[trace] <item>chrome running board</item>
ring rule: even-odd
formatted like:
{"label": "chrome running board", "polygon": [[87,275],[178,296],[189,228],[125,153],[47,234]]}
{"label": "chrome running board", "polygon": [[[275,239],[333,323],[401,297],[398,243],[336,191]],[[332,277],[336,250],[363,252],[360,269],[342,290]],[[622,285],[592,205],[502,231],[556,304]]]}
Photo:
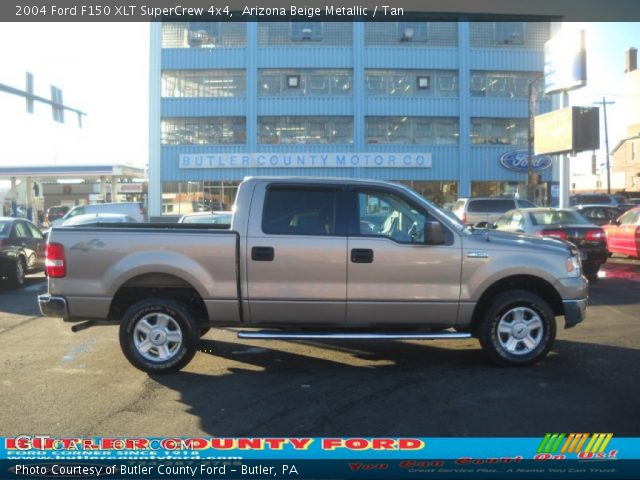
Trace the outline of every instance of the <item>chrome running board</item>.
{"label": "chrome running board", "polygon": [[238,332],[238,338],[247,339],[319,339],[346,339],[357,340],[366,339],[383,340],[412,339],[425,340],[448,339],[466,339],[471,338],[471,333],[443,332],[417,333],[389,332],[366,332],[362,333],[356,332],[298,332],[266,330],[260,331],[244,331]]}

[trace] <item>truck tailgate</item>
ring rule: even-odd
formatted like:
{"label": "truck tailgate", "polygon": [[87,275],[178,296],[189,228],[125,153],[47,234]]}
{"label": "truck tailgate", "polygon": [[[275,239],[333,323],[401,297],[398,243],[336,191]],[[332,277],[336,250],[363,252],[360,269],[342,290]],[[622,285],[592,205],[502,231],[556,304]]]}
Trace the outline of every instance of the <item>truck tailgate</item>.
{"label": "truck tailgate", "polygon": [[56,228],[51,231],[49,241],[63,245],[65,253],[66,275],[60,278],[49,278],[49,294],[54,295],[65,295],[71,317],[106,318],[112,298],[122,285],[148,274],[163,274],[163,282],[171,282],[173,277],[188,283],[196,289],[206,304],[215,299],[236,303],[238,299],[237,254],[238,233],[228,230],[191,229],[164,227],[155,229],[151,224],[143,227],[114,228],[102,227],[74,228]]}

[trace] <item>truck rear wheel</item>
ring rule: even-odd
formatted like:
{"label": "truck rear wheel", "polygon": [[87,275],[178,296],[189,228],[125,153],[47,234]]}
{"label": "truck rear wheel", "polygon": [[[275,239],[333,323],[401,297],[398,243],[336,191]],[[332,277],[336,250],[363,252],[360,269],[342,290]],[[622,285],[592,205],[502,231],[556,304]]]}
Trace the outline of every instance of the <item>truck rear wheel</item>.
{"label": "truck rear wheel", "polygon": [[123,353],[133,366],[148,373],[168,373],[178,371],[189,363],[195,354],[199,344],[200,333],[198,325],[184,308],[171,299],[152,298],[137,302],[126,311],[120,325],[120,343]]}
{"label": "truck rear wheel", "polygon": [[483,319],[478,332],[480,342],[484,350],[495,363],[503,365],[530,365],[544,358],[552,346],[556,335],[556,326],[554,314],[547,302],[537,295],[525,291],[515,290],[499,294],[491,304]]}

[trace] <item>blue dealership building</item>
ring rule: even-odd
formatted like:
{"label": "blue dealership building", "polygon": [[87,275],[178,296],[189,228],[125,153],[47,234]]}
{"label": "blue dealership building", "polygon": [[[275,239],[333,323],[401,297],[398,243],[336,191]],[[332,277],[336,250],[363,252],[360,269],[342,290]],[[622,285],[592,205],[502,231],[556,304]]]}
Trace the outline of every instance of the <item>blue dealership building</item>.
{"label": "blue dealership building", "polygon": [[[551,100],[543,95],[544,46],[556,25],[550,22],[520,22],[432,21],[374,22],[158,22],[151,26],[151,58],[149,210],[152,215],[185,213],[201,207],[229,208],[241,179],[250,175],[302,175],[383,179],[407,184],[428,198],[444,204],[469,195],[524,194],[528,171],[512,159],[526,158],[530,109],[539,114],[551,110]],[[536,170],[538,202],[547,203],[557,193],[556,167]]]}

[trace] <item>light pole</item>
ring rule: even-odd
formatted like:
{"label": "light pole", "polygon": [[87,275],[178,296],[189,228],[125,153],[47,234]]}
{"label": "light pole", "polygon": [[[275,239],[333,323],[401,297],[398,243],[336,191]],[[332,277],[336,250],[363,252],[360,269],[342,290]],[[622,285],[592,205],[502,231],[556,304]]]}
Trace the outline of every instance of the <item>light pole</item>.
{"label": "light pole", "polygon": [[616,103],[613,101],[607,101],[604,96],[601,102],[593,102],[593,104],[599,105],[603,106],[604,119],[605,133],[605,147],[606,151],[605,154],[606,162],[607,184],[607,193],[611,194],[610,168],[609,150],[608,137],[608,132],[607,113],[606,106]]}

